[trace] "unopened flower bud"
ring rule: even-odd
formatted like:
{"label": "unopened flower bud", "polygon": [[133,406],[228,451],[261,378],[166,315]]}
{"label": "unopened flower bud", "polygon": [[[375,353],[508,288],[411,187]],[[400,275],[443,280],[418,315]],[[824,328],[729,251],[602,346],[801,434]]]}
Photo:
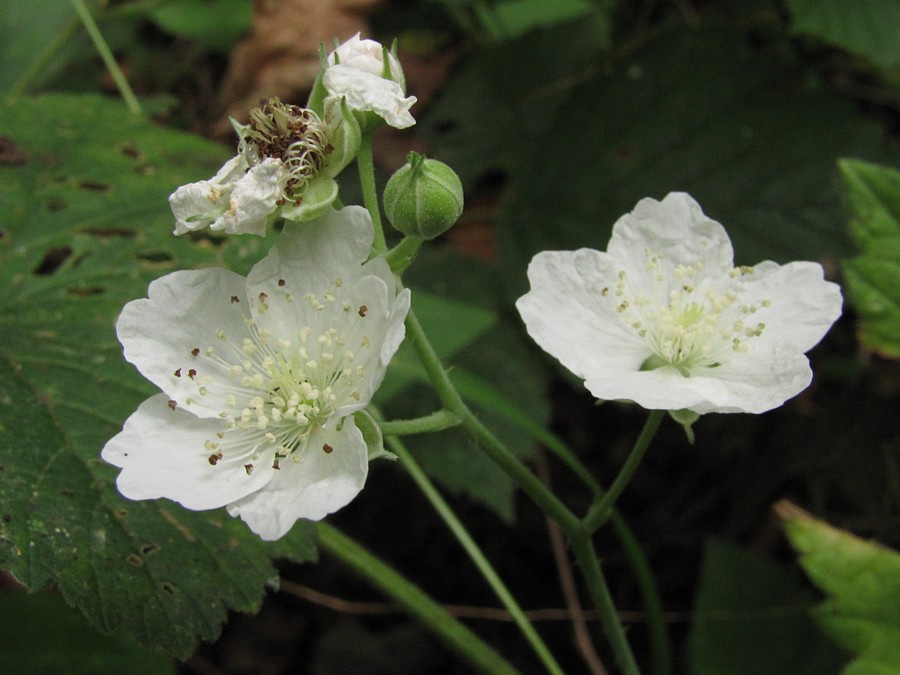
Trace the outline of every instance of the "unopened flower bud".
{"label": "unopened flower bud", "polygon": [[462,184],[456,173],[448,165],[433,159],[429,159],[412,151],[407,158],[407,164],[402,167],[389,179],[384,192],[384,206],[387,217],[398,231],[427,240],[433,239],[448,230],[459,218],[463,210],[464,201]]}

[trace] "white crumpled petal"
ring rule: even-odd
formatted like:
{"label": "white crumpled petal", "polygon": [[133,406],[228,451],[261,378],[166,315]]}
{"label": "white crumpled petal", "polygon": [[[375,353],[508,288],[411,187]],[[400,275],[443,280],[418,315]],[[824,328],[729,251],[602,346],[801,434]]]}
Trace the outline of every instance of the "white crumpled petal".
{"label": "white crumpled petal", "polygon": [[721,225],[707,217],[688,194],[671,193],[662,202],[646,198],[615,224],[607,253],[591,250],[541,252],[532,259],[527,272],[532,289],[515,303],[531,336],[541,347],[581,378],[594,396],[606,400],[631,400],[649,409],[760,413],[778,406],[808,386],[812,376],[805,352],[817,344],[841,313],[842,299],[838,285],[825,281],[820,264],[799,261],[782,266],[768,260],[754,267],[733,267],[731,243]]}
{"label": "white crumpled petal", "polygon": [[360,111],[371,111],[384,119],[390,126],[401,129],[415,125],[415,120],[409,110],[416,101],[414,96],[405,97],[403,87],[398,83],[355,67],[338,64],[327,68],[323,76],[323,84],[328,94],[325,101],[326,110],[340,104],[341,99],[345,100],[349,109]]}
{"label": "white crumpled petal", "polygon": [[235,184],[245,173],[249,167],[245,159],[239,155],[229,160],[212,179],[192,183],[179,187],[168,199],[176,221],[174,234],[179,235],[202,229],[211,225],[223,215],[229,207],[229,201]]}
{"label": "white crumpled petal", "polygon": [[277,201],[282,195],[282,161],[272,158],[267,158],[260,163],[250,168],[245,175],[235,182],[229,201],[228,210],[209,226],[213,230],[219,230],[231,234],[242,234],[247,233],[265,236],[267,224],[274,218],[278,206]]}
{"label": "white crumpled petal", "polygon": [[391,79],[398,83],[405,92],[405,77],[399,60],[379,42],[368,39],[361,39],[359,32],[337,47],[329,56],[328,61],[331,66],[339,64],[355,68],[370,74],[382,77],[384,73],[384,54],[387,50],[388,61],[390,68]]}
{"label": "white crumpled petal", "polygon": [[233,234],[251,233],[261,236],[265,234],[266,225],[272,220],[278,207],[277,202],[282,192],[281,160],[269,158],[250,168],[243,156],[239,155],[229,160],[211,180],[197,182],[179,187],[168,199],[176,220],[174,234],[179,235],[206,228]]}
{"label": "white crumpled petal", "polygon": [[122,469],[117,482],[123,495],[133,499],[170,498],[194,510],[226,506],[266,540],[283,536],[298,518],[320,518],[348,503],[362,489],[367,473],[367,448],[350,415],[368,405],[404,335],[404,320],[409,307],[409,290],[397,292],[396,283],[384,258],[367,260],[375,233],[367,210],[349,206],[302,225],[289,223],[267,256],[252,269],[246,279],[228,270],[206,269],[175,272],[151,283],[148,298],[131,302],[124,309],[116,327],[127,359],[164,391],[142,404],[102,452],[103,459]]}

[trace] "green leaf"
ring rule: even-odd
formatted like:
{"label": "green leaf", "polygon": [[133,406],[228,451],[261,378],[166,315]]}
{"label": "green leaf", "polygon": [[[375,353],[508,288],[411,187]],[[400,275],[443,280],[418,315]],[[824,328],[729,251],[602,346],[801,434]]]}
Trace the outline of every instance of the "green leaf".
{"label": "green leaf", "polygon": [[844,180],[845,190],[854,215],[850,225],[850,231],[862,252],[861,256],[844,262],[846,285],[861,317],[861,338],[865,346],[887,357],[900,358],[900,171],[859,161],[842,160],[839,164]]}
{"label": "green leaf", "polygon": [[801,556],[799,561],[814,583],[828,595],[829,599],[815,610],[815,617],[822,629],[838,643],[855,654],[857,658],[843,670],[843,674],[893,673],[900,672],[900,553],[870,541],[866,541],[815,518],[790,502],[784,501],[776,504],[776,510],[782,519],[789,540]]}
{"label": "green leaf", "polygon": [[553,128],[558,107],[565,103],[572,80],[580,82],[585,72],[592,72],[605,41],[589,22],[578,21],[531,33],[524,37],[476,51],[458,66],[454,75],[444,87],[424,118],[417,122],[417,130],[427,138],[437,158],[451,166],[467,189],[484,176],[511,170],[532,148],[526,140],[540,138],[549,143],[556,142],[558,136]]}
{"label": "green leaf", "polygon": [[598,3],[588,0],[559,0],[549,3],[544,0],[503,0],[493,7],[496,17],[503,29],[506,38],[518,37],[536,29],[576,19],[589,22],[593,20],[601,23],[603,35],[608,38],[609,25],[605,13],[601,14]]}
{"label": "green leaf", "polygon": [[723,223],[733,241],[738,263],[816,259],[849,251],[850,246],[837,193],[828,187],[836,181],[835,157],[848,153],[869,158],[881,153],[881,131],[860,116],[853,105],[825,91],[780,51],[752,48],[745,36],[726,26],[712,25],[699,29],[680,29],[664,32],[605,74],[598,73],[571,90],[552,127],[552,132],[519,143],[528,158],[510,177],[510,198],[497,233],[508,286],[517,295],[526,290],[525,267],[537,251],[586,247],[605,250],[614,222],[644,197],[662,198],[671,191],[689,191],[711,217]]}
{"label": "green leaf", "polygon": [[[0,92],[7,92],[44,54],[50,43],[73,27],[77,19],[71,2],[36,3],[31,0],[4,0],[0,5],[0,62],[3,66],[0,70]],[[52,59],[47,63],[42,64],[37,76],[43,80],[56,73],[65,62],[60,59]]]}
{"label": "green leaf", "polygon": [[249,29],[252,23],[253,5],[245,0],[170,0],[151,13],[152,18],[165,30],[175,35],[192,39],[207,47],[224,52],[229,51],[234,45]]}
{"label": "green leaf", "polygon": [[890,68],[900,65],[900,4],[893,0],[787,0],[787,5],[792,15],[792,28],[795,33],[808,35],[866,58],[881,68]]}
{"label": "green leaf", "polygon": [[0,668],[9,673],[48,674],[64,672],[71,675],[96,675],[100,673],[128,673],[132,675],[174,675],[176,668],[172,659],[159,653],[152,653],[142,648],[127,634],[104,635],[89,626],[79,612],[67,606],[58,594],[44,593],[29,595],[8,590],[0,593],[0,633],[7,638],[0,641]]}
{"label": "green leaf", "polygon": [[107,632],[122,625],[143,643],[187,658],[200,641],[216,637],[229,610],[255,611],[260,605],[266,584],[276,577],[271,557],[314,558],[313,529],[302,523],[278,544],[265,544],[222,510],[194,513],[168,501],[128,502],[119,495],[113,484],[117,471],[98,459],[103,444],[120,429],[123,421],[153,390],[122,357],[114,332],[115,318],[126,301],[146,295],[147,282],[171,269],[215,265],[245,267],[264,253],[264,240],[235,237],[226,241],[202,235],[195,240],[173,237],[167,195],[180,184],[209,177],[230,153],[195,136],[163,130],[128,113],[120,104],[98,96],[42,96],[0,104],[0,126],[6,139],[0,171],[0,534],[0,568],[8,569],[31,591],[57,584],[67,601],[78,606],[92,624]]}
{"label": "green leaf", "polygon": [[814,675],[835,672],[844,659],[838,650],[824,640],[807,614],[813,598],[802,587],[799,580],[786,569],[759,553],[728,542],[711,539],[706,542],[694,610],[694,619],[688,641],[689,672],[693,675],[758,675]]}

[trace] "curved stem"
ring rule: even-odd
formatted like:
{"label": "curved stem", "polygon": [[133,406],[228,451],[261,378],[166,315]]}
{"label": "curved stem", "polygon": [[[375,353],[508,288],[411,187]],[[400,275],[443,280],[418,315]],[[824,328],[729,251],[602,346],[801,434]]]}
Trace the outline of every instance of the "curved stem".
{"label": "curved stem", "polygon": [[612,648],[620,668],[627,675],[639,675],[639,670],[633,656],[604,578],[588,531],[581,528],[579,536],[570,537],[570,545],[595,605],[599,612],[606,637]]}
{"label": "curved stem", "polygon": [[653,668],[655,675],[671,675],[673,667],[673,660],[671,643],[660,596],[655,580],[643,550],[622,516],[614,508],[610,517],[610,522],[623,546],[640,591],[646,614]]}
{"label": "curved stem", "polygon": [[424,494],[462,546],[503,605],[508,611],[548,672],[557,675],[562,675],[563,671],[510,592],[498,575],[472,537],[402,442],[397,437],[388,437],[387,443]]}
{"label": "curved stem", "polygon": [[364,132],[362,136],[360,147],[357,157],[357,163],[365,208],[369,211],[374,227],[374,239],[373,248],[378,253],[383,254],[387,251],[387,247],[383,229],[375,179],[372,143],[372,132]]}
{"label": "curved stem", "polygon": [[568,535],[579,528],[579,521],[574,515],[538,478],[483,425],[467,406],[453,385],[425,334],[412,309],[408,314],[405,324],[408,336],[445,408],[459,417],[468,432],[488,456],[515,481],[544,512],[557,521]]}
{"label": "curved stem", "polygon": [[648,417],[641,432],[624,465],[608,490],[600,499],[593,504],[583,521],[585,527],[588,532],[594,532],[609,519],[613,505],[628,483],[639,465],[667,411],[653,410]]}
{"label": "curved stem", "polygon": [[465,400],[475,403],[482,409],[493,412],[514,423],[544,446],[574,473],[595,496],[599,496],[603,490],[590,471],[570,448],[532,416],[527,414],[506,399],[504,395],[479,377],[456,367],[450,374],[450,379]]}
{"label": "curved stem", "polygon": [[461,424],[460,418],[455,414],[445,410],[440,410],[426,416],[405,420],[395,420],[379,422],[384,436],[400,436],[441,431]]}
{"label": "curved stem", "polygon": [[143,114],[142,108],[101,33],[96,23],[82,0],[71,0],[73,5],[117,87],[121,95],[132,114],[139,115]]}
{"label": "curved stem", "polygon": [[513,674],[518,672],[502,656],[465,626],[454,618],[418,588],[364,548],[325,522],[318,522],[317,529],[319,546],[339,559],[400,605],[424,624],[447,644],[481,671],[490,673]]}

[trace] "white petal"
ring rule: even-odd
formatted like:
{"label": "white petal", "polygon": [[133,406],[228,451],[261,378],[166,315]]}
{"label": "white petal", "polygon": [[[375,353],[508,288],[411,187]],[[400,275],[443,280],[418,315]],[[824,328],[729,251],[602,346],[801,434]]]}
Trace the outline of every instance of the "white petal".
{"label": "white petal", "polygon": [[823,268],[818,264],[811,262],[792,262],[782,266],[770,261],[766,261],[755,266],[752,274],[741,277],[740,303],[758,308],[750,318],[752,323],[765,323],[765,328],[759,338],[749,341],[748,345],[754,348],[770,343],[793,347],[800,352],[807,351],[817,344],[841,314],[842,296],[838,285],[824,280]]}
{"label": "white petal", "polygon": [[381,77],[384,71],[384,53],[387,51],[392,79],[400,84],[405,92],[405,81],[403,71],[399,62],[390,50],[384,50],[382,44],[376,41],[367,39],[360,39],[360,33],[358,33],[340,45],[329,55],[328,62],[331,67],[337,64],[357,68],[367,73]]}
{"label": "white petal", "polygon": [[[165,498],[173,500],[192,510],[202,510],[220,507],[253,493],[272,479],[271,460],[259,462],[248,476],[241,455],[231,450],[228,433],[221,441],[216,434],[226,431],[222,420],[202,420],[180,409],[171,410],[168,405],[168,396],[160,394],[145,401],[127,420],[122,431],[107,443],[100,455],[105,461],[122,469],[117,480],[117,487],[123,496],[135,500]],[[224,458],[213,465],[208,460],[213,451],[206,446],[207,442],[219,442]]]}
{"label": "white petal", "polygon": [[636,333],[623,324],[615,310],[614,292],[618,265],[608,254],[588,249],[573,251],[547,251],[537,254],[530,263],[527,273],[532,289],[515,303],[531,337],[546,351],[561,361],[563,365],[580,377],[587,378],[611,368],[636,371],[652,352]]}
{"label": "white petal", "polygon": [[279,159],[268,158],[254,166],[236,182],[228,203],[228,210],[209,227],[214,230],[223,230],[230,234],[239,234],[248,233],[265,236],[267,223],[272,219],[278,206],[277,201],[282,195],[281,179],[282,165]]}
{"label": "white petal", "polygon": [[244,174],[248,167],[242,156],[237,156],[226,162],[213,179],[188,184],[180,187],[169,197],[169,202],[176,219],[175,235],[179,235],[207,227],[226,212],[234,183]]}
{"label": "white petal", "polygon": [[[265,540],[274,540],[284,536],[298,519],[319,520],[349,503],[363,488],[368,470],[367,449],[364,441],[352,418],[348,417],[344,421],[341,431],[320,430],[311,436],[305,448],[299,451],[298,463],[291,457],[281,460],[280,469],[269,483],[262,490],[228,505],[229,513],[244,520],[252,530]],[[324,451],[326,444],[332,452]]]}
{"label": "white petal", "polygon": [[812,375],[807,358],[789,345],[785,348],[777,345],[770,353],[745,353],[714,369],[715,376],[728,390],[728,400],[720,403],[689,406],[701,414],[708,412],[744,412],[757,414],[776,408],[805,389],[811,381]]}
{"label": "white petal", "polygon": [[646,250],[661,255],[667,272],[670,276],[676,265],[694,265],[698,262],[703,262],[705,277],[726,279],[733,266],[733,251],[729,237],[721,224],[705,216],[700,207],[687,193],[670,193],[661,202],[650,198],[642,199],[631,213],[624,215],[615,223],[607,251],[630,276],[639,276],[646,267]]}
{"label": "white petal", "polygon": [[689,409],[699,412],[708,412],[712,409],[726,404],[729,399],[729,388],[717,379],[705,377],[685,377],[675,367],[668,366],[646,371],[621,369],[604,371],[596,371],[586,378],[585,387],[600,400],[625,400],[632,401],[648,409],[670,410]]}
{"label": "white petal", "polygon": [[384,119],[389,125],[399,129],[407,128],[415,124],[415,120],[409,112],[410,107],[417,101],[415,97],[406,97],[400,84],[349,66],[336,65],[328,68],[323,75],[323,83],[329,95],[326,99],[325,106],[338,105],[342,98],[346,100],[347,105],[351,110],[372,111]]}
{"label": "white petal", "polygon": [[331,67],[337,64],[353,67],[374,75],[380,76],[383,69],[383,46],[376,41],[365,39],[360,39],[360,32],[356,34],[337,47],[329,56],[329,63]]}
{"label": "white petal", "polygon": [[127,360],[135,365],[143,375],[166,393],[168,397],[201,418],[219,417],[220,413],[231,409],[227,398],[234,383],[226,368],[214,359],[220,353],[232,355],[250,334],[244,321],[249,312],[243,276],[221,269],[176,271],[151,283],[148,292],[149,298],[128,302],[117,321],[117,332]]}

